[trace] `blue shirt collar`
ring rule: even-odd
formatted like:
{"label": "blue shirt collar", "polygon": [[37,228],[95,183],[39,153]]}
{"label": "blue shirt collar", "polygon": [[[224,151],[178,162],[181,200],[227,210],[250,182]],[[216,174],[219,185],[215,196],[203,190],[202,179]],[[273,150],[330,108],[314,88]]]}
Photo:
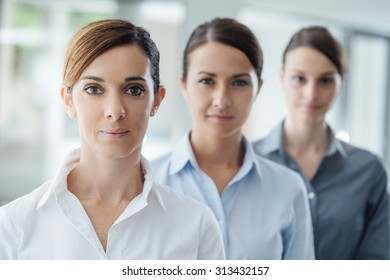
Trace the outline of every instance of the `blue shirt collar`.
{"label": "blue shirt collar", "polygon": [[182,170],[187,164],[191,163],[194,167],[198,167],[195,156],[192,149],[190,141],[190,132],[187,132],[182,138],[179,143],[177,147],[172,153],[171,158],[171,162],[169,170],[169,174],[172,175]]}
{"label": "blue shirt collar", "polygon": [[[170,163],[169,174],[172,175],[181,171],[187,164],[191,164],[194,169],[199,169],[191,144],[190,139],[190,131],[183,136],[176,149],[172,152]],[[262,177],[262,175],[259,163],[256,160],[256,155],[252,146],[246,138],[242,135],[242,142],[244,146],[245,150],[244,160],[239,172],[235,177],[234,181],[242,179],[251,169],[255,166],[260,177]]]}

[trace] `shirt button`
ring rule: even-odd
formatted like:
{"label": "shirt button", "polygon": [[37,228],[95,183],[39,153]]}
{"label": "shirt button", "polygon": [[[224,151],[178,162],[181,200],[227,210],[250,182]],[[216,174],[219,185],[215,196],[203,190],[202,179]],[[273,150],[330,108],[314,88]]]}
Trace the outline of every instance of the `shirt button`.
{"label": "shirt button", "polygon": [[313,192],[309,192],[308,195],[309,200],[311,200],[315,198],[315,193]]}

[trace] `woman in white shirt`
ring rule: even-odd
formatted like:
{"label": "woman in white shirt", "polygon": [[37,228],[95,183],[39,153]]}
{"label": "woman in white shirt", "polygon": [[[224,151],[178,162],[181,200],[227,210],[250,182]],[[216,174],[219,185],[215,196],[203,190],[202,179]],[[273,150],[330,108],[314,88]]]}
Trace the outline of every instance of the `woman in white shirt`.
{"label": "woman in white shirt", "polygon": [[199,203],[155,182],[147,161],[140,152],[150,116],[154,116],[166,92],[159,82],[159,52],[147,31],[123,20],[105,20],[92,23],[81,29],[73,38],[66,53],[61,96],[69,116],[78,122],[81,143],[80,148],[73,151],[66,157],[53,181],[46,183],[31,193],[0,208],[0,259],[221,259],[224,255],[223,243],[219,228],[210,210]]}

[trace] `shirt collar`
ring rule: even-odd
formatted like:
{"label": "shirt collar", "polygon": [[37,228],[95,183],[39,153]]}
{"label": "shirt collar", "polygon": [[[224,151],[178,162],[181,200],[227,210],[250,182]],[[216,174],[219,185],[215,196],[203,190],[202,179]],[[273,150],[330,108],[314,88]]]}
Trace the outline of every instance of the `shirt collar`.
{"label": "shirt collar", "polygon": [[[172,153],[170,163],[169,175],[173,175],[181,171],[187,164],[191,164],[194,168],[199,169],[191,144],[190,139],[190,131],[183,136],[176,149]],[[257,170],[260,177],[263,177],[257,160],[256,159],[256,155],[252,146],[246,138],[247,137],[242,136],[242,144],[244,145],[245,151],[244,160],[239,172],[235,178],[235,180],[239,180],[243,177],[252,169],[253,165],[255,165]]]}
{"label": "shirt collar", "polygon": [[267,136],[268,137],[264,138],[263,145],[259,148],[261,148],[260,154],[269,154],[273,152],[278,151],[282,152],[284,150],[283,147],[283,122],[280,122],[278,125],[273,128]]}
{"label": "shirt collar", "polygon": [[155,180],[150,163],[149,162],[144,156],[141,156],[141,164],[144,174],[144,180],[145,178],[144,185],[142,195],[145,199],[146,201],[151,191],[156,195],[157,199],[161,206],[161,207],[165,209],[165,205],[159,189],[158,185]]}
{"label": "shirt collar", "polygon": [[336,138],[336,137],[333,130],[328,126],[328,134],[330,142],[327,152],[325,153],[325,157],[328,157],[333,155],[338,152],[343,158],[347,158],[347,154],[340,140]]}
{"label": "shirt collar", "polygon": [[[67,192],[67,178],[69,174],[77,165],[80,159],[80,149],[78,148],[72,151],[65,157],[48,189],[38,204],[37,209],[43,206],[48,201],[51,196],[54,196],[57,201]],[[145,179],[142,193],[140,195],[140,199],[146,201],[150,193],[154,192],[160,205],[165,209],[165,206],[157,184],[154,178],[151,167],[148,161],[145,157],[141,156],[141,164]]]}
{"label": "shirt collar", "polygon": [[257,161],[257,156],[252,145],[245,136],[242,136],[242,142],[244,146],[245,150],[245,154],[243,164],[241,167],[239,172],[236,177],[236,180],[241,180],[244,176],[250,172],[253,167],[255,167],[258,175],[262,180],[263,176],[263,173],[262,175],[260,164],[258,160]]}
{"label": "shirt collar", "polygon": [[[264,140],[263,145],[259,148],[261,148],[260,154],[269,154],[273,152],[277,152],[284,153],[283,134],[283,121],[276,126],[275,126]],[[342,157],[346,158],[347,154],[340,140],[336,138],[334,133],[332,129],[327,125],[328,134],[330,143],[326,152],[325,157],[331,156],[338,152]]]}
{"label": "shirt collar", "polygon": [[198,165],[194,154],[192,148],[190,141],[190,132],[187,132],[182,138],[177,146],[172,153],[171,158],[171,162],[169,170],[169,174],[172,175],[179,172],[181,170],[190,162],[193,166],[198,168]]}

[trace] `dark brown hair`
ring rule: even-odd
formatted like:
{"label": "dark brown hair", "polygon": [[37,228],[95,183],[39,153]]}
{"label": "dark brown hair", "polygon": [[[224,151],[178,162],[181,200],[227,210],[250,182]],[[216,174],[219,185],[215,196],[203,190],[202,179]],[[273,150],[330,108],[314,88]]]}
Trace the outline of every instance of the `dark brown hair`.
{"label": "dark brown hair", "polygon": [[151,65],[151,75],[154,82],[154,93],[156,95],[160,86],[159,67],[159,52],[154,42],[151,38],[149,32],[141,27],[138,27],[127,21],[121,20],[101,20],[89,24],[76,33],[72,39],[69,45],[66,53],[63,74],[63,85],[67,87],[69,92],[80,77],[81,74],[90,63],[100,55],[108,50],[121,45],[129,44],[138,46],[145,54],[149,58]]}
{"label": "dark brown hair", "polygon": [[243,52],[247,56],[255,70],[259,81],[261,81],[262,68],[263,64],[263,54],[259,43],[252,31],[246,26],[230,18],[216,18],[198,26],[192,33],[189,38],[186,45],[183,56],[183,76],[186,80],[188,70],[190,53],[200,46],[210,41],[218,42],[235,48]]}
{"label": "dark brown hair", "polygon": [[293,35],[288,44],[283,54],[283,65],[285,64],[286,56],[288,52],[296,48],[301,47],[310,47],[318,51],[327,57],[336,67],[339,74],[343,77],[346,71],[346,56],[343,49],[341,45],[331,34],[325,27],[319,26],[309,26],[301,29]]}

